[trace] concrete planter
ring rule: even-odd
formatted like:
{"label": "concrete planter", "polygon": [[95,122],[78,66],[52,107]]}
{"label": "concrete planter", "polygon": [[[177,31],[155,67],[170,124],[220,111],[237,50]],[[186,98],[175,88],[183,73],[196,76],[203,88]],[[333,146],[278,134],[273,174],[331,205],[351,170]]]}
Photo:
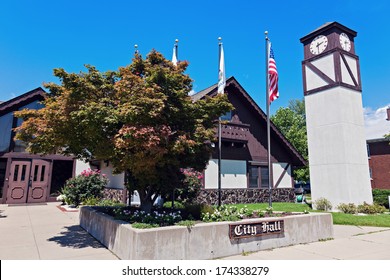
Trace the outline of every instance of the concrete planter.
{"label": "concrete planter", "polygon": [[[85,206],[80,209],[80,225],[121,259],[158,259],[162,260],[175,259],[211,259],[240,254],[244,252],[249,252],[287,246],[296,244],[313,242],[333,237],[333,226],[331,213],[316,213],[288,216],[280,218],[264,218],[244,220],[236,222],[228,222],[206,223],[197,224],[191,228],[180,226],[174,226],[151,229],[133,229],[130,224],[113,218],[90,207]],[[229,225],[249,224],[276,221],[283,221],[284,232],[279,233],[232,240],[229,236]]]}

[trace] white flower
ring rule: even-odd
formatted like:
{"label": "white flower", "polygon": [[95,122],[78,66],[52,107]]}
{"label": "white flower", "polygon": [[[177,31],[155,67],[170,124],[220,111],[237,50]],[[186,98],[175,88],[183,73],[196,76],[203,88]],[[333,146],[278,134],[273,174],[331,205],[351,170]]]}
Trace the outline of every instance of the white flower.
{"label": "white flower", "polygon": [[63,201],[61,202],[65,201],[66,196],[63,194],[59,194],[61,195],[57,196],[56,200],[59,201]]}

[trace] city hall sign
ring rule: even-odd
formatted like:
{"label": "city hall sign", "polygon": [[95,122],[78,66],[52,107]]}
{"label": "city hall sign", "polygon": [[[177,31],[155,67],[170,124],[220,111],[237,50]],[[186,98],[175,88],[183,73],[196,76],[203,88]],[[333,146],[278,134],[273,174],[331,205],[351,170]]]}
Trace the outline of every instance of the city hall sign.
{"label": "city hall sign", "polygon": [[279,234],[284,232],[284,220],[275,220],[271,221],[266,221],[251,223],[229,224],[229,235],[230,239],[246,238],[255,237],[272,234]]}

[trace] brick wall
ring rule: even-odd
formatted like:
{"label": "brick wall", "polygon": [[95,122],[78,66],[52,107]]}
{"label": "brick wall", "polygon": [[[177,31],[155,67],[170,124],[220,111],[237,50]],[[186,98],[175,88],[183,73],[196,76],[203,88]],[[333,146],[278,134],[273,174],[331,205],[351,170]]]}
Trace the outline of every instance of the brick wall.
{"label": "brick wall", "polygon": [[387,154],[383,155],[371,155],[370,159],[369,160],[369,164],[371,171],[372,178],[371,183],[372,188],[375,189],[390,189],[390,154]]}

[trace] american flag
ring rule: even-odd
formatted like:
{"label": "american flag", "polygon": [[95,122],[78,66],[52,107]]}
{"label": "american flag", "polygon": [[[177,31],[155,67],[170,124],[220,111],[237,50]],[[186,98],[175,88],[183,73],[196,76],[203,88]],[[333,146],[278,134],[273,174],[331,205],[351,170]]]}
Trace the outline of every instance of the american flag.
{"label": "american flag", "polygon": [[269,60],[268,67],[269,87],[269,103],[270,103],[279,97],[278,84],[278,74],[275,60],[273,51],[271,47],[271,42],[269,45]]}

